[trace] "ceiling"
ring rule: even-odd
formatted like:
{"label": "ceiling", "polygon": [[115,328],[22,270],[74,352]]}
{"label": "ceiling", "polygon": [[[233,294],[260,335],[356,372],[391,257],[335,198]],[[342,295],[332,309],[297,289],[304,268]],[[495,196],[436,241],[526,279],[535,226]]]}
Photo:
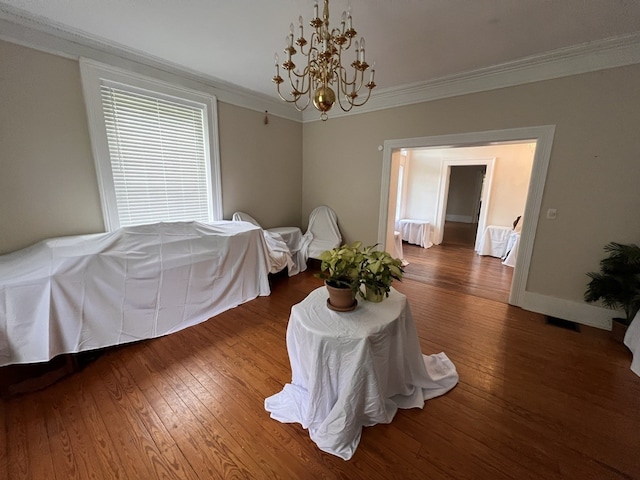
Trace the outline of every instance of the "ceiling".
{"label": "ceiling", "polygon": [[[354,27],[366,40],[368,63],[376,62],[376,82],[381,89],[389,89],[425,82],[499,65],[561,49],[640,32],[640,0],[331,0],[331,26],[338,24],[342,12],[350,2]],[[289,24],[302,15],[307,26],[314,0],[0,0],[0,9],[24,16],[87,39],[141,54],[194,73],[214,78],[274,97],[276,93],[272,81],[274,52],[282,52]]]}

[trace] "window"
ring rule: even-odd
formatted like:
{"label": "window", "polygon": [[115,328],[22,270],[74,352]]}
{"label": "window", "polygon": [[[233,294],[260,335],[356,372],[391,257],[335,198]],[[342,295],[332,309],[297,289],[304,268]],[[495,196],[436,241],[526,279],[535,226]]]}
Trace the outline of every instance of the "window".
{"label": "window", "polygon": [[213,221],[221,218],[220,183],[215,102],[214,97],[130,74],[83,59],[81,66],[90,124],[90,128],[106,228],[111,231],[120,227],[153,223],[161,221]]}

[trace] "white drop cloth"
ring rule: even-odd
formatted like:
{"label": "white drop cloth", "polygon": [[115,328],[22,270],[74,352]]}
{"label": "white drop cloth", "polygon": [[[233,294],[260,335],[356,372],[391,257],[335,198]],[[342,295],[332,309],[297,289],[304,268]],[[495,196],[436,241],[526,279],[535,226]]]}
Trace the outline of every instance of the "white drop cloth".
{"label": "white drop cloth", "polygon": [[309,258],[318,259],[322,252],[338,247],[342,241],[342,237],[337,222],[337,217],[334,211],[326,206],[318,206],[310,214],[308,229],[304,236],[305,243],[303,249],[305,260]]}
{"label": "white drop cloth", "polygon": [[401,233],[398,231],[394,231],[394,250],[393,257],[402,261],[402,266],[406,266],[410,263],[404,259]]}
{"label": "white drop cloth", "polygon": [[521,234],[514,231],[512,231],[509,236],[502,264],[511,267],[515,267],[519,246],[520,238]]}
{"label": "white drop cloth", "polygon": [[306,247],[307,241],[298,227],[276,227],[267,229],[267,233],[279,235],[285,243],[289,250],[292,260],[292,265],[288,271],[290,277],[306,270],[307,266]]}
{"label": "white drop cloth", "polygon": [[444,394],[457,384],[458,376],[455,367],[445,354],[422,355],[411,313],[405,296],[392,289],[390,296],[381,303],[374,303],[361,300],[355,311],[340,313],[328,309],[326,305],[328,295],[325,287],[319,287],[299,304],[293,306],[287,330],[287,347],[292,370],[292,382],[285,385],[283,390],[265,400],[265,409],[270,412],[272,418],[285,423],[300,423],[320,449],[347,460],[352,457],[360,441],[362,427],[391,422],[398,408],[422,408],[426,400]]}
{"label": "white drop cloth", "polygon": [[161,336],[194,325],[228,309],[261,295],[269,295],[267,248],[261,230],[247,223],[217,222],[210,224],[179,222],[125,228],[109,233],[58,238],[42,241],[31,247],[0,257],[0,365],[46,361],[61,353],[71,353]]}
{"label": "white drop cloth", "polygon": [[406,241],[409,243],[418,245],[424,248],[429,248],[434,245],[431,240],[431,227],[430,222],[424,220],[406,219],[402,219],[397,222],[396,228],[401,234],[402,240]]}
{"label": "white drop cloth", "polygon": [[492,225],[487,227],[483,233],[480,243],[477,247],[476,252],[480,255],[487,255],[499,258],[504,258],[507,251],[507,247],[510,236],[513,231],[513,227],[497,226]]}
{"label": "white drop cloth", "polygon": [[640,310],[634,318],[628,328],[624,338],[624,344],[629,348],[633,355],[631,366],[631,370],[637,375],[640,376]]}
{"label": "white drop cloth", "polygon": [[[301,247],[296,244],[300,242],[293,235],[296,229],[301,239],[302,235],[299,228],[295,227],[280,227],[266,230],[262,230],[268,250],[270,261],[269,273],[275,273],[279,272],[285,268],[288,268],[288,275],[292,276],[306,270],[306,257],[303,261],[301,266],[299,251]],[[260,224],[251,216],[244,212],[235,212],[231,219],[236,222],[248,222],[253,225],[262,228]],[[292,246],[297,248],[292,250]]]}

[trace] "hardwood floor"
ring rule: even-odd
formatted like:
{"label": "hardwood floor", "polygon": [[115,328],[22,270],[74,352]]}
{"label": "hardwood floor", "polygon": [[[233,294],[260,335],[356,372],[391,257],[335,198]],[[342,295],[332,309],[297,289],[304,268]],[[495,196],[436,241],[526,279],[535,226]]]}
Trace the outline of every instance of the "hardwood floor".
{"label": "hardwood floor", "polygon": [[477,223],[469,223],[445,221],[442,243],[446,245],[457,245],[466,246],[472,248],[474,247],[478,225]]}
{"label": "hardwood floor", "polygon": [[0,479],[151,479],[158,478],[199,479],[229,478],[250,479],[380,479],[403,478],[459,479],[640,479],[640,379],[629,370],[631,356],[624,346],[610,340],[608,332],[585,327],[576,332],[548,325],[541,316],[443,284],[420,283],[409,278],[394,286],[408,297],[424,354],[445,351],[460,372],[460,383],[446,395],[427,401],[423,409],[400,410],[390,424],[365,428],[356,455],[348,462],[319,451],[299,424],[282,424],[268,417],[263,401],[291,380],[285,335],[290,308],[322,283],[309,272],[274,280],[272,295],[251,301],[196,326],[168,336],[108,350],[81,371],[41,391],[3,400],[0,406]]}
{"label": "hardwood floor", "polygon": [[504,303],[508,301],[513,275],[513,268],[502,264],[501,259],[489,256],[478,256],[471,247],[457,244],[445,244],[435,245],[427,249],[403,242],[403,250],[404,258],[410,263],[405,268],[405,277],[422,283],[446,288],[450,290],[470,295],[493,300]]}

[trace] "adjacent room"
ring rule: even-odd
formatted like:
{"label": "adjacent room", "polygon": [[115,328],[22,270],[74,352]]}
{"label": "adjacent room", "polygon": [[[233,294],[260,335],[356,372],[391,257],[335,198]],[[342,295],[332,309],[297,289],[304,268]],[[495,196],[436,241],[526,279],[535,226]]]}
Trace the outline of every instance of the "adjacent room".
{"label": "adjacent room", "polygon": [[[394,253],[404,259],[408,276],[417,280],[435,279],[433,266],[427,263],[430,257],[438,257],[439,263],[450,256],[452,261],[467,257],[470,271],[472,265],[491,267],[493,278],[501,280],[497,286],[494,281],[489,295],[492,299],[496,290],[506,292],[501,298],[507,304],[519,245],[514,241],[507,251],[507,238],[499,246],[484,239],[497,231],[504,236],[512,232],[521,233],[535,151],[535,143],[496,143],[491,145],[468,147],[462,146],[442,148],[438,147],[402,149],[392,155],[391,175],[393,180],[389,190],[389,214],[395,217],[394,231],[401,233],[402,251]],[[423,223],[428,240],[416,243],[402,223],[412,219]],[[474,284],[474,276],[470,275],[464,282],[470,288],[482,287]],[[477,260],[470,251],[488,258]],[[419,250],[416,245],[428,250]]]}
{"label": "adjacent room", "polygon": [[[639,1],[393,2],[385,0],[125,2],[73,0],[0,0],[0,479],[130,478],[216,479],[631,479],[640,478],[640,281],[639,163],[640,7]],[[348,294],[345,304],[333,303],[330,286]]]}

